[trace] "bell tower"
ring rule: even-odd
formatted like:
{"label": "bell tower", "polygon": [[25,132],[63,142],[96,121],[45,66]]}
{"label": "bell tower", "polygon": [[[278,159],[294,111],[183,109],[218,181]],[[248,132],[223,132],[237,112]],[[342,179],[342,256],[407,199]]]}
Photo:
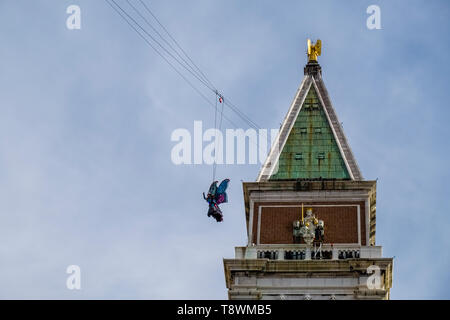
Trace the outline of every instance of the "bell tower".
{"label": "bell tower", "polygon": [[392,282],[393,258],[383,258],[381,245],[376,245],[376,181],[363,178],[334,109],[322,78],[322,70],[317,60],[321,53],[321,43],[319,39],[314,45],[308,40],[308,61],[304,69],[304,77],[283,122],[276,140],[255,182],[243,182],[248,243],[244,246],[235,248],[235,259],[224,259],[224,270],[229,299],[389,299]]}

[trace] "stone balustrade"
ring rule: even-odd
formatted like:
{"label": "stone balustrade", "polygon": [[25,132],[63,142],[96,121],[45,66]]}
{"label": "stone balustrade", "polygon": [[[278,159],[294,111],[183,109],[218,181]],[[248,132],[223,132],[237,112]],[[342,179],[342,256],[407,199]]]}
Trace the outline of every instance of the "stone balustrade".
{"label": "stone balustrade", "polygon": [[296,244],[294,245],[262,245],[242,247],[235,247],[235,259],[258,259],[281,260],[322,260],[326,259],[333,260],[367,258],[382,258],[382,246],[363,246],[355,244],[322,244],[322,246],[316,245],[310,248],[303,244]]}

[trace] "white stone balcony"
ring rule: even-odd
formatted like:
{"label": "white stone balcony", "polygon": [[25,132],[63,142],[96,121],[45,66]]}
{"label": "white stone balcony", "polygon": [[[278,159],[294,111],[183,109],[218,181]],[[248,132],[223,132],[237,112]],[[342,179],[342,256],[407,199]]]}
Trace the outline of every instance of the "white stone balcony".
{"label": "white stone balcony", "polygon": [[281,260],[330,260],[353,259],[382,258],[382,246],[363,246],[356,244],[322,244],[320,251],[318,246],[314,246],[309,249],[305,244],[290,244],[288,245],[258,245],[243,247],[235,247],[235,259],[258,259]]}

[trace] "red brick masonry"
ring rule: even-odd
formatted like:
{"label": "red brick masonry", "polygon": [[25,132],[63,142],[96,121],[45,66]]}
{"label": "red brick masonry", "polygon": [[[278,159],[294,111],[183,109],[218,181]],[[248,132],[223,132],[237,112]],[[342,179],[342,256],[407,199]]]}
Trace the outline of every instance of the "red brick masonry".
{"label": "red brick masonry", "polygon": [[[306,210],[310,205],[313,209],[313,213],[320,219],[325,221],[325,243],[358,243],[357,216],[357,207],[354,205],[360,205],[361,245],[366,245],[365,228],[365,201],[360,202],[326,202],[304,203],[304,212],[306,216]],[[263,203],[255,203],[253,221],[253,242],[257,244],[258,212],[261,205],[261,225],[260,244],[293,244],[292,225],[293,221],[301,219],[301,204],[294,202],[265,202]],[[294,205],[299,207],[265,207],[268,206],[278,206]],[[320,207],[316,207],[313,205],[338,205],[340,206]]]}

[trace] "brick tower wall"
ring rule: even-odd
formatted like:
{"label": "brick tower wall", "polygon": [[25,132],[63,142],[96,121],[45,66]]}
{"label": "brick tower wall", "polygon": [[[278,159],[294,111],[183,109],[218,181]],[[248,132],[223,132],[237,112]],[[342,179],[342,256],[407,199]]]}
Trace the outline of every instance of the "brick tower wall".
{"label": "brick tower wall", "polygon": [[[354,243],[358,243],[358,234],[360,231],[361,244],[366,246],[366,220],[365,203],[361,201],[359,202],[324,202],[304,203],[304,213],[306,216],[306,208],[312,207],[314,215],[325,223],[325,239],[324,243],[331,243],[336,244],[343,243],[347,244]],[[301,204],[293,202],[257,202],[254,207],[253,222],[253,243],[258,243],[258,224],[260,229],[259,238],[259,244],[290,244],[294,243],[293,234],[293,221],[301,219]],[[358,227],[358,206],[359,208],[360,222]]]}

